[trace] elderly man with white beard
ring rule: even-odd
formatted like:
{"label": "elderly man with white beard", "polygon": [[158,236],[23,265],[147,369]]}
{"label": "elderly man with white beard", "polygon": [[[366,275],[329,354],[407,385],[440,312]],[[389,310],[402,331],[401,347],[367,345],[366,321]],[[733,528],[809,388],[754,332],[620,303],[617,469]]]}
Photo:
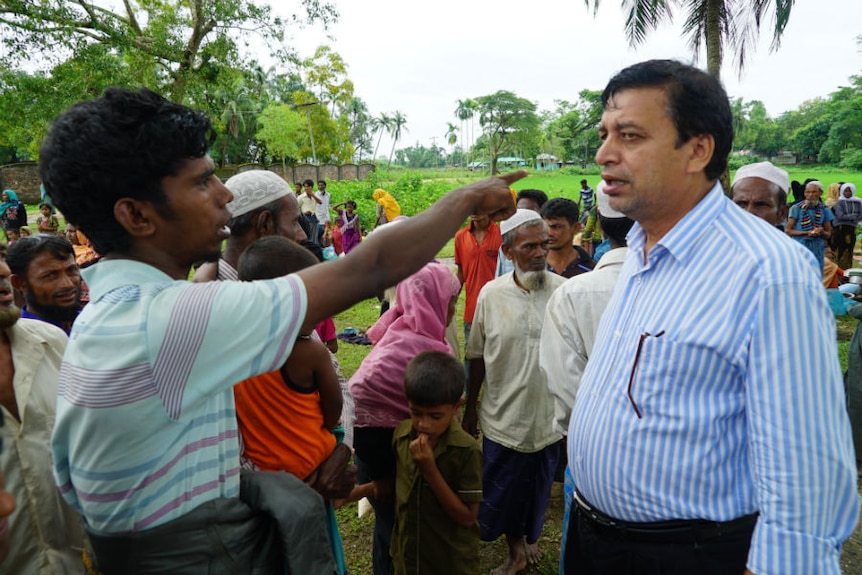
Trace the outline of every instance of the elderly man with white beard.
{"label": "elderly man with white beard", "polygon": [[539,214],[531,210],[519,209],[515,215],[501,223],[503,255],[514,263],[514,270],[487,283],[480,292],[466,354],[471,361],[470,382],[463,426],[468,433],[477,436],[477,403],[484,379],[486,383],[478,419],[483,433],[483,499],[478,516],[482,540],[491,541],[504,534],[510,551],[507,560],[491,573],[495,575],[513,575],[538,559],[539,551],[537,545],[559,456],[560,434],[553,429],[553,402],[539,365],[539,349],[545,308],[552,293],[566,279],[547,271],[548,227]]}

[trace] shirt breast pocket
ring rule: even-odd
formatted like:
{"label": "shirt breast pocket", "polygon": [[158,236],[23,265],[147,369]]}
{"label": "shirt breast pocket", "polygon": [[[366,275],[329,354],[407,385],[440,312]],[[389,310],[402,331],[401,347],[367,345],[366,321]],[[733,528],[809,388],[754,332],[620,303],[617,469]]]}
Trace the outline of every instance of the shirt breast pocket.
{"label": "shirt breast pocket", "polygon": [[[644,334],[642,344],[633,363],[633,375],[629,389],[631,400],[645,418],[652,416],[676,418],[684,418],[693,405],[708,403],[717,400],[718,390],[725,389],[734,372],[733,364],[715,349],[701,343],[675,341],[666,335],[656,336]],[[723,395],[722,401],[727,401],[727,397]]]}

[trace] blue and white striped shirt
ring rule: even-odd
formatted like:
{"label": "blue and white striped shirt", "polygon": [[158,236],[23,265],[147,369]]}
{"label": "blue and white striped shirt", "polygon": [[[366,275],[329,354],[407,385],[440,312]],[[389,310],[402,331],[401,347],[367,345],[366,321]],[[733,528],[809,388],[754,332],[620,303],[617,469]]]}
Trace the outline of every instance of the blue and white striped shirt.
{"label": "blue and white striped shirt", "polygon": [[[700,518],[723,521],[759,511],[747,567],[758,575],[798,573],[840,574],[840,543],[852,533],[859,512],[854,456],[835,341],[835,323],[811,254],[761,220],[735,207],[718,185],[650,250],[644,264],[645,232],[636,224],[629,235],[629,252],[614,293],[601,322],[593,352],[582,379],[569,428],[568,456],[576,484],[586,499],[610,516],[636,522]],[[642,344],[630,392],[643,418],[638,418],[627,391],[641,338]]]}
{"label": "blue and white striped shirt", "polygon": [[221,497],[239,496],[239,447],[233,384],[252,376],[278,369],[290,353],[306,312],[306,291],[298,276],[255,282],[219,282],[197,283],[175,281],[154,267],[131,260],[102,261],[84,271],[92,299],[75,322],[59,374],[56,420],[51,438],[55,479],[65,500],[83,516],[90,529],[105,534],[119,534],[150,529],[184,515],[205,502]]}

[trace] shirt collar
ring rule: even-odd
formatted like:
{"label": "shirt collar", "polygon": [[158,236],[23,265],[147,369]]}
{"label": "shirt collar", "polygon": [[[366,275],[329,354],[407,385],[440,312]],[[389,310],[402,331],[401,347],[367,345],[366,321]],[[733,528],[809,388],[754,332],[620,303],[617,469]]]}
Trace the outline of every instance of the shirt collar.
{"label": "shirt collar", "polygon": [[628,249],[625,247],[618,247],[610,250],[603,255],[592,271],[595,271],[618,264],[622,264],[625,260]]}
{"label": "shirt collar", "polygon": [[109,292],[119,287],[132,284],[137,285],[148,283],[171,283],[175,280],[165,273],[150,265],[138,261],[127,259],[117,259],[115,260],[101,260],[98,264],[85,268],[81,272],[90,289],[90,301],[95,302]]}
{"label": "shirt collar", "polygon": [[[459,433],[461,426],[457,419],[453,418],[448,429],[439,437],[434,449],[435,455],[438,454],[440,449],[444,449],[449,445],[456,447],[468,447],[473,444],[470,442],[475,440],[465,432]],[[395,433],[395,439],[410,438],[414,438],[415,434],[412,425],[405,425],[403,428],[397,429]]]}
{"label": "shirt collar", "polygon": [[[706,232],[711,223],[725,210],[729,201],[726,197],[720,182],[716,181],[711,190],[679,221],[662,237],[650,251],[650,261],[655,254],[667,251],[681,263],[685,263],[692,257],[692,253],[698,244],[697,239]],[[639,223],[636,222],[628,236],[628,246],[630,251],[636,252],[642,255],[646,242],[646,235]],[[643,266],[643,257],[638,257],[639,260]]]}

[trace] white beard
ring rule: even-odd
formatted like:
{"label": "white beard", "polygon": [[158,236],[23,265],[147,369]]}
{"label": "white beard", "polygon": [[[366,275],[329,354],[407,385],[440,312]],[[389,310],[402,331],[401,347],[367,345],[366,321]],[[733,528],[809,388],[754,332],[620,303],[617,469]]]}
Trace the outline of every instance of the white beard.
{"label": "white beard", "polygon": [[514,265],[514,274],[521,286],[522,286],[528,291],[533,291],[543,289],[547,282],[547,270],[529,271],[523,271],[516,262]]}

